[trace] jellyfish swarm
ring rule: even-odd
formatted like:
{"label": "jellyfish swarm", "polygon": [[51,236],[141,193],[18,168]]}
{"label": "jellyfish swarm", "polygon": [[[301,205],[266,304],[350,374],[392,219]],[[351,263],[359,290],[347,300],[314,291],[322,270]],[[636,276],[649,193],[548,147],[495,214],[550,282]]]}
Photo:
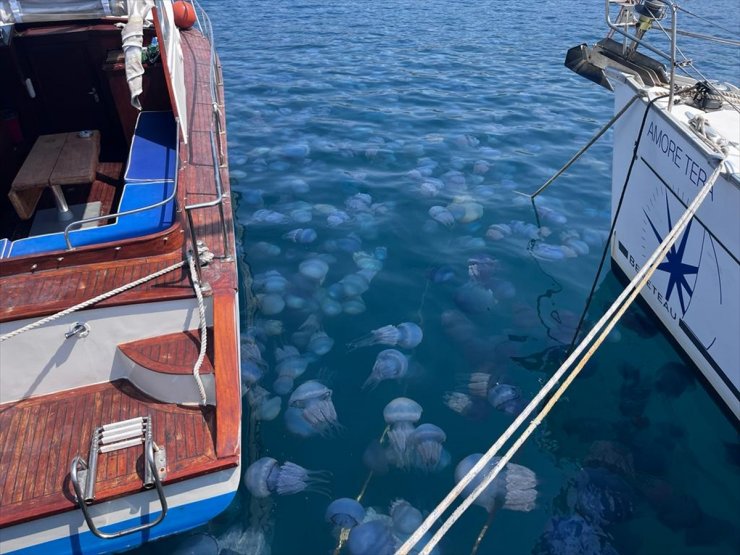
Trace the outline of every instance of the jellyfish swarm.
{"label": "jellyfish swarm", "polygon": [[379,353],[374,364],[371,374],[363,385],[363,388],[369,387],[373,388],[382,381],[390,379],[398,379],[404,377],[408,370],[408,358],[400,352],[394,349],[387,349]]}
{"label": "jellyfish swarm", "polygon": [[405,349],[412,349],[419,345],[423,338],[423,331],[417,324],[410,322],[404,322],[397,325],[387,325],[377,329],[373,330],[368,334],[355,340],[348,344],[349,351],[362,347],[374,345],[378,344],[390,346],[398,346]]}
{"label": "jellyfish swarm", "polygon": [[281,465],[275,459],[268,457],[263,457],[251,464],[245,472],[244,478],[246,487],[253,496],[260,498],[268,497],[273,493],[280,495],[288,495],[306,491],[328,495],[327,486],[328,481],[326,472],[308,470],[296,464],[287,461]]}
{"label": "jellyfish swarm", "polygon": [[[485,509],[490,513],[500,508],[518,511],[529,512],[535,508],[537,493],[537,478],[534,472],[526,467],[513,463],[507,463],[494,480],[488,485],[474,502]],[[494,457],[484,468],[463,490],[464,495],[470,495],[473,491],[493,469],[500,462],[501,457]],[[460,481],[480,459],[484,455],[475,453],[465,458],[455,468],[455,479],[456,483]]]}
{"label": "jellyfish swarm", "polygon": [[414,430],[414,424],[420,420],[423,410],[421,406],[411,399],[403,397],[399,397],[388,403],[384,409],[383,413],[384,419],[389,428],[387,435],[390,446],[390,458],[393,463],[400,468],[406,468],[410,462],[410,458],[407,454],[407,440]]}
{"label": "jellyfish swarm", "polygon": [[293,433],[305,437],[316,435],[328,436],[339,430],[341,426],[338,422],[336,412],[332,400],[332,390],[316,380],[309,380],[302,384],[291,394],[285,414],[286,427]]}

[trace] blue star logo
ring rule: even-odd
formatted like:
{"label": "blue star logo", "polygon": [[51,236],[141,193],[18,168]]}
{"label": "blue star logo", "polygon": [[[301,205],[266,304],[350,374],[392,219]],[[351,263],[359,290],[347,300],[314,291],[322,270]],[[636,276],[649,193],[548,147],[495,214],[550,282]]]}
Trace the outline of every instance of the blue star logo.
{"label": "blue star logo", "polygon": [[[689,265],[683,262],[687,241],[693,221],[693,218],[688,224],[681,238],[679,247],[676,250],[676,244],[672,245],[669,252],[667,253],[665,261],[660,264],[657,269],[665,272],[669,274],[669,281],[665,295],[666,301],[670,301],[671,296],[675,288],[677,291],[682,311],[685,315],[686,309],[686,300],[690,300],[693,292],[686,278],[687,275],[694,275],[698,273],[698,266]],[[663,242],[663,239],[650,218],[648,214],[644,211],[646,217],[659,243]],[[668,226],[668,230],[672,229],[673,224],[668,203],[668,198],[666,194],[666,207]],[[684,289],[688,298],[684,299]]]}

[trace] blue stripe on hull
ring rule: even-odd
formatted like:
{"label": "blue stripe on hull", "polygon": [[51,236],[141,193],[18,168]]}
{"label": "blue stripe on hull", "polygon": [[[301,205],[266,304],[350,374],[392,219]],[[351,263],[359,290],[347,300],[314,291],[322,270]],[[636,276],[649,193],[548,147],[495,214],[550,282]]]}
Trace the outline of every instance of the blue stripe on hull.
{"label": "blue stripe on hull", "polygon": [[[74,555],[106,553],[134,548],[149,541],[185,531],[204,524],[226,509],[235,496],[235,491],[223,495],[171,508],[163,521],[153,528],[119,538],[108,540],[102,539],[87,531],[83,533],[23,548],[12,552],[19,555],[48,555],[52,553],[56,555],[76,554]],[[161,512],[157,512],[103,527],[101,531],[110,532],[132,527],[155,519]]]}

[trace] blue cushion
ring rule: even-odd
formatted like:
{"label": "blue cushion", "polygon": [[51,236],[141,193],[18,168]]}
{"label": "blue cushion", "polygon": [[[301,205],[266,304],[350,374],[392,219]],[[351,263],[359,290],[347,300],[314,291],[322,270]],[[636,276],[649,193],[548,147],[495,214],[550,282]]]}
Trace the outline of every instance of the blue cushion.
{"label": "blue cushion", "polygon": [[171,111],[163,112],[141,112],[138,117],[134,136],[132,141],[127,168],[124,177],[125,182],[133,182],[170,180],[174,179],[177,168],[176,151],[177,132],[175,120]]}
{"label": "blue cushion", "polygon": [[8,239],[7,238],[4,238],[0,239],[0,259],[4,258],[6,254],[6,251],[9,251],[10,243]]}
{"label": "blue cushion", "polygon": [[[133,214],[120,216],[114,224],[70,231],[70,240],[73,247],[78,247],[99,244],[148,235],[169,228],[175,222],[174,199],[164,205]],[[128,184],[124,187],[118,213],[144,207],[164,200],[173,193],[174,181]],[[66,249],[66,245],[63,232],[20,239],[13,242],[8,257],[20,256]]]}

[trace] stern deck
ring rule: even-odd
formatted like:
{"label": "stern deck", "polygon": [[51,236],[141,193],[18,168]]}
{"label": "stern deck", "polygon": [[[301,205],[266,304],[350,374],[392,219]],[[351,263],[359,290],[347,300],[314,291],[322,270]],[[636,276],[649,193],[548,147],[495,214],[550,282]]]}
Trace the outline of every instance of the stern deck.
{"label": "stern deck", "polygon": [[[69,478],[69,469],[72,458],[78,454],[88,460],[91,434],[96,426],[140,416],[152,415],[154,442],[166,448],[167,468],[166,484],[237,464],[237,457],[217,458],[215,452],[215,409],[211,407],[187,407],[159,402],[146,396],[125,380],[110,382],[0,405],[0,527],[7,526],[77,508]],[[124,450],[100,455],[96,488],[96,502],[142,490],[143,468],[143,447],[133,447]]]}

